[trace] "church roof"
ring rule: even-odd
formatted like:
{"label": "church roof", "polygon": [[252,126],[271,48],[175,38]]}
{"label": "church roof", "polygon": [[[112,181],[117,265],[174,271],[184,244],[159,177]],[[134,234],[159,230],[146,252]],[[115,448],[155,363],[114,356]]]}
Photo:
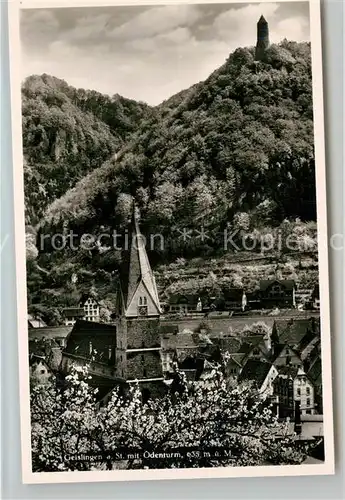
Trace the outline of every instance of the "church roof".
{"label": "church roof", "polygon": [[145,247],[145,239],[140,231],[138,220],[138,209],[133,205],[133,211],[129,239],[129,249],[123,251],[123,266],[121,280],[121,286],[124,304],[126,311],[129,306],[140,282],[142,282],[156,307],[159,313],[161,311],[155,279],[150,265]]}

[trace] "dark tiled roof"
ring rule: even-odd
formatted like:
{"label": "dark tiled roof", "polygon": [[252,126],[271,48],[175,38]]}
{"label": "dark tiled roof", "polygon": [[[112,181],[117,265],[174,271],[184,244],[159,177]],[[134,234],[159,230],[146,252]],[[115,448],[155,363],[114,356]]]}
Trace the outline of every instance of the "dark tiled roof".
{"label": "dark tiled roof", "polygon": [[225,337],[221,339],[219,339],[219,344],[222,350],[222,351],[227,352],[230,354],[235,353],[239,353],[241,349],[241,341],[238,339],[234,337]]}
{"label": "dark tiled roof", "polygon": [[104,335],[108,336],[109,334],[116,333],[116,326],[112,324],[103,323],[83,320],[77,320],[73,327],[71,333],[71,337],[88,335],[86,336],[94,335],[98,337]]}
{"label": "dark tiled roof", "polygon": [[269,287],[275,283],[282,285],[286,290],[292,290],[294,289],[296,285],[294,280],[261,280],[260,283],[260,290],[262,291],[266,291]]}
{"label": "dark tiled roof", "polygon": [[254,380],[257,384],[260,387],[264,381],[272,365],[269,363],[253,359],[249,359],[245,364],[240,374],[239,381],[250,380]]}
{"label": "dark tiled roof", "polygon": [[224,300],[227,301],[241,301],[243,296],[243,288],[233,288],[223,292]]}
{"label": "dark tiled roof", "polygon": [[307,373],[307,377],[312,381],[315,386],[321,386],[322,384],[322,368],[321,359],[320,357],[315,360],[315,361]]}
{"label": "dark tiled roof", "polygon": [[293,346],[298,347],[307,334],[311,336],[313,331],[317,335],[319,331],[319,321],[314,318],[310,318],[306,319],[300,319],[278,320],[275,321],[275,325],[276,331],[278,335],[279,343],[283,344],[287,343],[289,345]]}

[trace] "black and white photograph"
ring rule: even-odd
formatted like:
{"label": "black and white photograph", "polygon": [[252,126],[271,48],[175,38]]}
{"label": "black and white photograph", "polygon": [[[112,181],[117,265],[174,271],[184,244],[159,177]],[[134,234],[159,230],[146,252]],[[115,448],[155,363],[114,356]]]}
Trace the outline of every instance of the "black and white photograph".
{"label": "black and white photograph", "polygon": [[320,15],[319,1],[234,2],[229,0],[220,2],[100,2],[86,3],[22,2],[15,5],[18,45],[12,60],[13,88],[15,172],[19,358],[20,364],[22,460],[24,482],[103,481],[141,479],[330,474],[334,471],[329,310]]}

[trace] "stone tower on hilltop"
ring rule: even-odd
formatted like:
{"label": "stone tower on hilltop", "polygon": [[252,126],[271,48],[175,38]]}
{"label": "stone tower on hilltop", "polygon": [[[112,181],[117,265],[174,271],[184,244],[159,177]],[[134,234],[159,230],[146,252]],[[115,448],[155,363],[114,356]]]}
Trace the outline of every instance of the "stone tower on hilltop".
{"label": "stone tower on hilltop", "polygon": [[120,274],[120,287],[117,303],[117,354],[116,364],[118,377],[122,378],[128,382],[138,381],[143,393],[148,397],[154,396],[163,384],[163,379],[161,358],[160,321],[161,310],[154,276],[148,258],[145,247],[144,239],[140,232],[138,219],[140,214],[134,204],[131,223],[130,222],[128,245],[122,252],[122,268]]}
{"label": "stone tower on hilltop", "polygon": [[269,39],[269,31],[268,24],[266,20],[262,14],[257,24],[257,41],[255,53],[255,60],[262,61],[264,57],[266,51],[270,44]]}

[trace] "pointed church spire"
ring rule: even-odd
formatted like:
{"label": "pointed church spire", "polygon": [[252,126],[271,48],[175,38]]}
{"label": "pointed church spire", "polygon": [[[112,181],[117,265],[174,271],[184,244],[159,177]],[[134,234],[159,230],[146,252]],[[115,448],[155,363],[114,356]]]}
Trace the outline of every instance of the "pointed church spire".
{"label": "pointed church spire", "polygon": [[132,217],[129,229],[127,248],[124,249],[122,256],[122,271],[120,275],[122,296],[123,309],[122,313],[127,317],[148,316],[159,316],[161,311],[155,279],[149,262],[145,246],[146,241],[139,228],[139,210],[133,202]]}

